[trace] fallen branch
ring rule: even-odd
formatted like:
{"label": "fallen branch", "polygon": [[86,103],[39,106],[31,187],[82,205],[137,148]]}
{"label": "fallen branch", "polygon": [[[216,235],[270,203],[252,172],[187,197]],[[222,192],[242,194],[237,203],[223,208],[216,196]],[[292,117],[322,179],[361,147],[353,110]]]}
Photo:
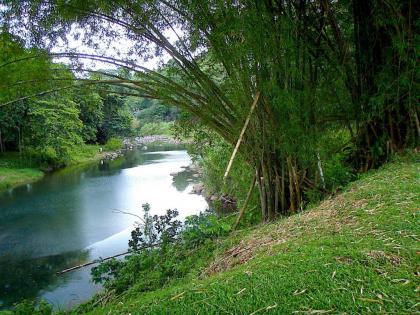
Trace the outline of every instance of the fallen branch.
{"label": "fallen branch", "polygon": [[[69,272],[88,266],[96,264],[101,263],[108,260],[122,256],[132,253],[134,252],[132,251],[126,251],[126,252],[118,254],[101,259],[96,260],[86,263],[82,264],[57,272],[58,276],[59,275]],[[157,243],[157,244],[146,245],[138,249],[140,250],[155,247],[161,245],[161,243]]]}

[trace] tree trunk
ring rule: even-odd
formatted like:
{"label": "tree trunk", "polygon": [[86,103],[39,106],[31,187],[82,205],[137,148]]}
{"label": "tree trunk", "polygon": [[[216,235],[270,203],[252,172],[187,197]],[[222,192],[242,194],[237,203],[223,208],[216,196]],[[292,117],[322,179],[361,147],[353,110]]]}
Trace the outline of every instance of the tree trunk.
{"label": "tree trunk", "polygon": [[2,133],[0,129],[0,152],[3,153],[4,151],[3,144]]}

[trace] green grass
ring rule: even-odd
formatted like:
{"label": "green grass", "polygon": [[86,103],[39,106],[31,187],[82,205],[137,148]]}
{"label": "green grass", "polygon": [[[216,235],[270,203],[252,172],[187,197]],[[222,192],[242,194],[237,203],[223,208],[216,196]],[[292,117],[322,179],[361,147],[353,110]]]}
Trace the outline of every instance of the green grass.
{"label": "green grass", "polygon": [[419,155],[400,158],[378,170],[363,175],[361,179],[351,184],[344,192],[294,216],[281,219],[274,223],[234,233],[229,238],[215,241],[218,249],[209,255],[208,262],[196,266],[192,264],[191,274],[182,280],[170,282],[165,288],[143,293],[136,286],[120,296],[103,295],[95,300],[95,307],[81,307],[73,312],[78,313],[89,310],[91,314],[322,314],[382,313],[411,314],[418,312],[419,268],[420,163]]}
{"label": "green grass", "polygon": [[8,189],[16,187],[20,185],[36,181],[43,177],[44,173],[36,167],[31,167],[27,165],[27,162],[20,158],[19,153],[9,153],[0,155],[0,192]]}
{"label": "green grass", "polygon": [[43,172],[37,169],[29,168],[15,169],[11,169],[3,167],[0,167],[0,192],[8,189],[16,187],[20,185],[36,181],[40,179],[44,176]]}

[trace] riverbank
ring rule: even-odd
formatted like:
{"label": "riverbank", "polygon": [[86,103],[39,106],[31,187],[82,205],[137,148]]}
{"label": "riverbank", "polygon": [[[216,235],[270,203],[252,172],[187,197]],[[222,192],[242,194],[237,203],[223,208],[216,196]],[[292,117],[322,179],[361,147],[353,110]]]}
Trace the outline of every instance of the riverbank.
{"label": "riverbank", "polygon": [[[8,152],[0,155],[0,192],[26,184],[41,180],[48,170],[38,165],[32,164],[26,159],[20,156],[18,152]],[[97,161],[103,158],[106,152],[100,152],[100,145],[84,145],[76,147],[72,150],[70,159],[66,167],[81,164]]]}
{"label": "riverbank", "polygon": [[[418,211],[420,204],[420,161],[418,155],[399,158],[381,168],[363,175],[361,179],[350,184],[343,192],[300,213],[277,221],[273,223],[235,232],[226,237],[216,239],[188,252],[189,270],[184,277],[166,282],[160,287],[140,269],[136,285],[123,294],[108,292],[99,296],[92,302],[77,309],[74,313],[105,314],[161,314],[171,310],[171,314],[268,313],[288,314],[297,313],[307,314],[340,313],[415,313],[418,290],[417,284],[419,259],[416,253],[418,241]],[[190,260],[201,251],[201,260]],[[146,283],[153,289],[145,289],[142,284]]]}
{"label": "riverbank", "polygon": [[18,186],[36,181],[40,179],[44,176],[44,172],[38,169],[32,168],[19,168],[4,166],[0,166],[0,192],[4,191],[8,189],[14,188]]}

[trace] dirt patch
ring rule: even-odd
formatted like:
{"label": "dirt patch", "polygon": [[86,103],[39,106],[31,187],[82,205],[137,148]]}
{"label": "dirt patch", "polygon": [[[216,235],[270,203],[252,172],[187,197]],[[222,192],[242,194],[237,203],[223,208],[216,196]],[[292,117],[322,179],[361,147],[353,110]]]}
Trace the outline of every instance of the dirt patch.
{"label": "dirt patch", "polygon": [[374,250],[372,251],[371,251],[366,254],[370,259],[381,262],[387,262],[393,265],[394,266],[400,266],[402,263],[403,259],[400,257],[396,255],[388,253],[386,253],[383,251],[378,250]]}
{"label": "dirt patch", "polygon": [[349,257],[345,256],[337,256],[339,257],[335,257],[335,260],[340,263],[345,264],[347,264],[348,265],[353,263],[353,259]]}
{"label": "dirt patch", "polygon": [[220,272],[228,270],[232,268],[237,265],[243,264],[247,262],[253,258],[257,252],[257,251],[264,250],[264,248],[270,248],[276,244],[280,244],[286,242],[286,240],[276,239],[269,237],[265,237],[263,238],[259,238],[243,240],[237,245],[227,250],[206,269],[203,274],[205,276],[211,275]]}

